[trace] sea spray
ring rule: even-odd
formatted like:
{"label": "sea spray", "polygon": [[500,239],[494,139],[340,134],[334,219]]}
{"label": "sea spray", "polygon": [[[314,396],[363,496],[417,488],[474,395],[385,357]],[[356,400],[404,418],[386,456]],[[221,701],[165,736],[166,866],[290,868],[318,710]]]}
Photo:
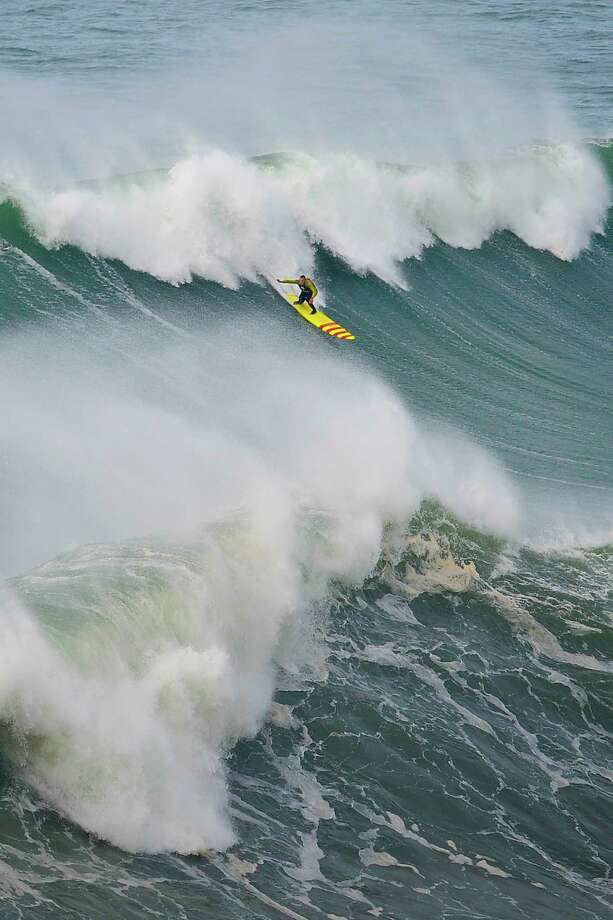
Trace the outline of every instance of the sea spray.
{"label": "sea spray", "polygon": [[359,273],[370,272],[395,285],[406,286],[400,262],[419,255],[438,238],[454,247],[477,248],[496,231],[510,230],[532,247],[548,251],[563,260],[573,259],[590,244],[591,235],[602,231],[610,194],[602,167],[588,147],[568,143],[529,148],[471,162],[438,162],[401,166],[386,165],[354,155],[333,155],[265,158],[260,164],[220,150],[179,160],[168,172],[157,172],[89,188],[80,184],[52,193],[30,186],[13,191],[34,230],[46,246],[76,245],[94,256],[120,259],[128,266],[177,285],[199,276],[235,289],[241,280],[272,279],[280,273],[312,270],[315,243],[320,243]]}
{"label": "sea spray", "polygon": [[[462,442],[460,463],[448,463],[453,441],[427,441],[399,399],[374,376],[358,368],[290,346],[280,354],[255,332],[250,354],[243,354],[218,329],[203,342],[161,347],[142,362],[140,339],[124,340],[121,358],[100,344],[98,354],[79,355],[51,333],[23,333],[4,351],[0,377],[12,386],[12,400],[2,417],[1,434],[8,462],[1,501],[12,526],[10,550],[14,565],[37,562],[32,553],[56,554],[67,542],[76,547],[15,580],[2,600],[0,713],[13,738],[12,757],[30,783],[58,810],[89,831],[129,850],[192,852],[228,846],[234,838],[227,807],[224,754],[237,739],[256,733],[270,706],[278,663],[291,661],[292,632],[306,637],[313,606],[325,600],[332,581],[360,584],[378,562],[386,527],[403,528],[424,495],[437,489],[437,467],[446,493],[456,495],[466,516],[495,529],[513,524],[518,511],[513,491],[494,462]],[[40,533],[33,536],[29,502],[36,495]],[[21,372],[25,348],[37,370]],[[151,385],[162,367],[165,387]]]}

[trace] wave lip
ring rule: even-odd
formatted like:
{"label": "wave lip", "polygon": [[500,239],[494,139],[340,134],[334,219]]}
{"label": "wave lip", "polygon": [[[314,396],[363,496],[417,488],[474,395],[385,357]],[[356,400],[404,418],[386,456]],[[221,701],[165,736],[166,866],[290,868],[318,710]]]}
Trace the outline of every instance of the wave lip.
{"label": "wave lip", "polygon": [[280,271],[309,270],[313,263],[314,243],[323,245],[359,273],[371,272],[392,284],[405,285],[399,263],[419,255],[438,238],[453,247],[476,248],[497,231],[510,230],[531,247],[548,251],[560,259],[571,260],[589,246],[591,234],[601,232],[612,197],[602,164],[588,147],[566,143],[519,150],[497,158],[466,163],[437,163],[419,166],[395,167],[348,155],[266,157],[247,160],[219,151],[180,160],[166,173],[154,172],[106,186],[79,187],[48,193],[33,189],[14,193],[35,233],[48,246],[75,245],[95,256],[119,259],[132,268],[176,285],[190,281],[196,275],[235,289],[243,279],[274,278]]}

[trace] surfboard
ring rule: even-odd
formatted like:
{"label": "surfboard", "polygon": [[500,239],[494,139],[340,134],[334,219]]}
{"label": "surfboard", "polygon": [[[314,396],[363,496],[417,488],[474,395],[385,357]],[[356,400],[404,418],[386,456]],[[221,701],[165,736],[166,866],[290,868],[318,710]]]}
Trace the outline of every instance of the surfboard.
{"label": "surfboard", "polygon": [[283,288],[281,292],[283,296],[305,320],[323,332],[337,339],[345,341],[355,341],[355,336],[341,325],[337,323],[325,313],[318,308],[315,314],[311,314],[311,308],[307,303],[298,304],[299,297],[293,291],[289,291]]}

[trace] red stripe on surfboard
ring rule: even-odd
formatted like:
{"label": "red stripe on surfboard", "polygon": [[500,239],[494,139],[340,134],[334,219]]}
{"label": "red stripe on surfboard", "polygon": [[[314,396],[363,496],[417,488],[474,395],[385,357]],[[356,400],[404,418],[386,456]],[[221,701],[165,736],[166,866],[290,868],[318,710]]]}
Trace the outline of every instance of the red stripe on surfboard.
{"label": "red stripe on surfboard", "polygon": [[319,326],[319,330],[339,339],[349,339],[354,340],[355,336],[339,324],[331,321],[330,322],[326,322]]}

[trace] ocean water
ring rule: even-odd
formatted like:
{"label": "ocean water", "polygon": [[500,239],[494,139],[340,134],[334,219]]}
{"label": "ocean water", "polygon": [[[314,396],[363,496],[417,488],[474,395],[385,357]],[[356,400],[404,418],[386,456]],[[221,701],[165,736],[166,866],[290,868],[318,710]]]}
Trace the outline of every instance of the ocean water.
{"label": "ocean water", "polygon": [[[316,918],[589,920],[611,916],[613,905],[613,318],[613,18],[609,2],[330,0],[63,2],[3,0],[0,43],[0,912],[1,920],[67,918]],[[275,277],[311,273],[332,316],[356,334],[356,343],[337,342],[304,324],[276,293]]]}

